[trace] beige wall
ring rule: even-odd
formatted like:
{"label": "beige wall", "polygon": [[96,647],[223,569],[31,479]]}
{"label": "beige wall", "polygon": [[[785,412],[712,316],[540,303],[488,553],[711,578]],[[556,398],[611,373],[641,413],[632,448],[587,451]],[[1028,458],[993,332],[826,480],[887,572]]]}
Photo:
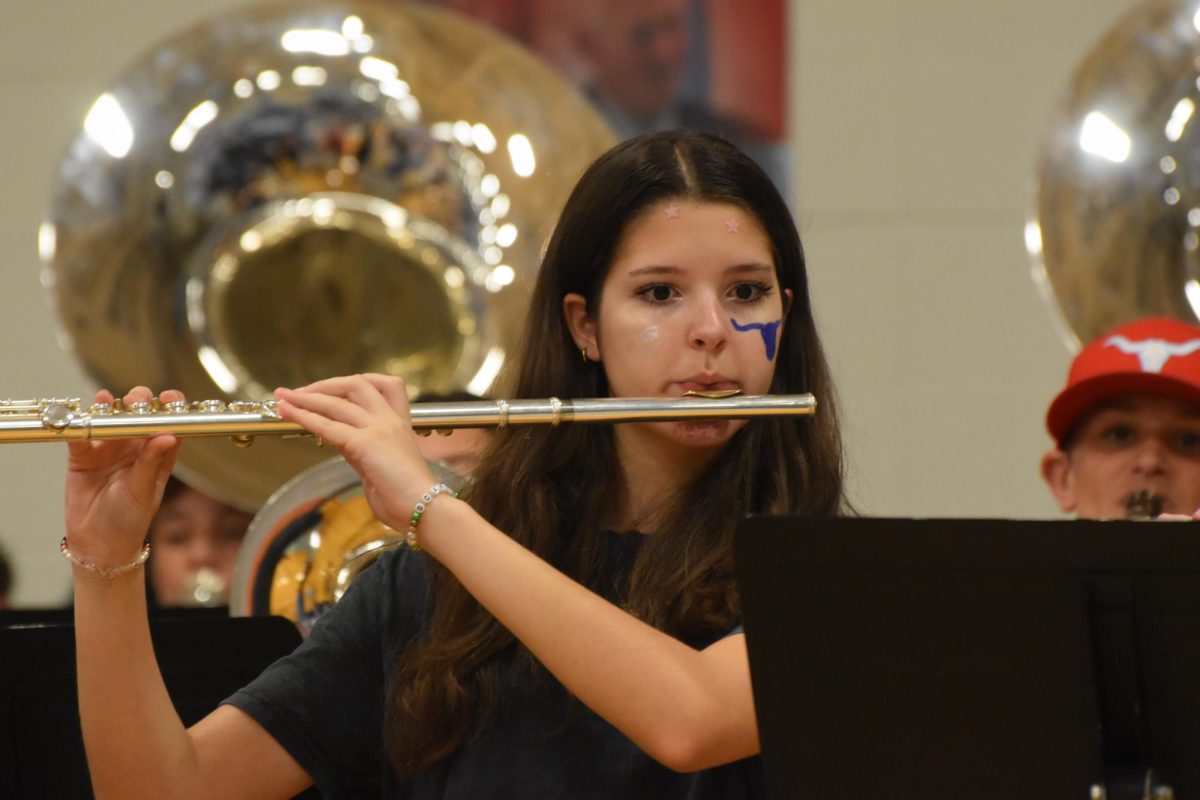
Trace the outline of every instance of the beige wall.
{"label": "beige wall", "polygon": [[1023,224],[1034,186],[1033,167],[1046,120],[1077,62],[1134,3],[1128,0],[974,3],[945,0],[803,0],[792,8],[794,132],[801,230],[808,252],[819,322],[829,345],[842,398],[851,460],[853,498],[870,515],[1038,517],[1058,515],[1036,473],[1037,459],[1048,443],[1041,417],[1064,375],[1070,358],[1031,279],[1023,242]]}
{"label": "beige wall", "polygon": [[[1131,3],[1126,0],[1015,0],[986,4],[946,0],[793,0],[791,11],[793,133],[800,225],[808,250],[816,309],[839,381],[851,462],[853,498],[861,510],[872,515],[1041,517],[1057,515],[1036,477],[1036,460],[1046,443],[1040,418],[1069,361],[1030,279],[1021,239],[1037,144],[1049,111],[1077,61]],[[128,61],[157,40],[199,18],[241,4],[232,0],[205,3],[66,0],[62,3],[9,3],[0,27],[0,250],[5,279],[1,293],[0,398],[89,392],[90,386],[56,342],[54,326],[39,285],[35,235],[59,158],[91,102]],[[0,449],[0,539],[15,556],[20,604],[50,604],[66,598],[69,574],[55,551],[61,532],[62,447],[12,444]]]}

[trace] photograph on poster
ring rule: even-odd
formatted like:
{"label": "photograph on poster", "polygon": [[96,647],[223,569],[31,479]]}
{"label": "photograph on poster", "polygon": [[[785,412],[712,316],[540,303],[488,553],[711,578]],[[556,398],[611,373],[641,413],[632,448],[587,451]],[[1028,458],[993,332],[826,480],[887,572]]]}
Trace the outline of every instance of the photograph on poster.
{"label": "photograph on poster", "polygon": [[790,185],[785,102],[785,0],[759,0],[751,9],[735,0],[578,0],[569,4],[552,0],[425,0],[430,3],[468,15],[521,42],[552,65],[590,98],[622,140],[649,131],[688,128],[715,132],[731,140],[758,161],[784,191]]}

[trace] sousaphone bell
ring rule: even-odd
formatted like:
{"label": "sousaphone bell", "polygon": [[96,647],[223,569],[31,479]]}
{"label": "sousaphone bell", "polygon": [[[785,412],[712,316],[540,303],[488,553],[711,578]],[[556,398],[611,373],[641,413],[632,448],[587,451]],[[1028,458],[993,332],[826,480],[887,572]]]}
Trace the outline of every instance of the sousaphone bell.
{"label": "sousaphone bell", "polygon": [[[403,376],[413,391],[487,390],[517,332],[542,245],[575,178],[613,139],[586,100],[520,46],[459,16],[423,5],[325,0],[251,6],[196,25],[145,53],[96,100],[62,162],[42,235],[43,278],[59,316],[63,339],[98,385],[177,387],[194,399],[265,400],[277,385],[295,386],[336,374],[379,372]],[[202,490],[254,511],[291,476],[329,456],[308,442],[264,441],[235,454],[227,441],[190,442],[180,455],[180,477]]]}
{"label": "sousaphone bell", "polygon": [[[97,384],[118,389],[140,384],[180,388],[192,399],[221,398],[224,402],[263,401],[277,385],[296,386],[336,374],[378,372],[403,376],[413,392],[487,391],[515,339],[545,239],[576,177],[614,141],[606,125],[583,97],[522,47],[462,17],[424,5],[353,0],[299,1],[245,7],[192,27],[144,53],[95,101],[59,167],[52,203],[39,235],[45,285],[58,314],[62,340]],[[296,475],[330,457],[310,442],[267,437],[246,450],[220,439],[190,441],[182,449],[177,473],[196,488],[252,511]],[[312,489],[287,483],[286,501],[312,505],[315,491],[348,502],[355,489],[341,466],[336,489],[318,480]],[[272,504],[258,513],[277,518],[293,512]],[[271,570],[272,564],[244,558],[244,569]],[[275,525],[257,521],[252,534]]]}

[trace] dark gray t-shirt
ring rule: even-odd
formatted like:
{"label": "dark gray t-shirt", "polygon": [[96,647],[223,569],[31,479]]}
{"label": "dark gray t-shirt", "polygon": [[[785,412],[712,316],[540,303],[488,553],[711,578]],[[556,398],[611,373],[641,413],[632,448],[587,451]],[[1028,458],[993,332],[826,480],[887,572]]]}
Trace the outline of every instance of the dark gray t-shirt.
{"label": "dark gray t-shirt", "polygon": [[[697,773],[679,774],[655,762],[615,728],[581,704],[570,701],[561,684],[551,678],[535,679],[508,654],[497,713],[467,745],[432,771],[402,782],[394,775],[383,751],[384,681],[397,654],[420,635],[432,601],[425,556],[403,548],[385,556],[358,577],[341,602],[318,622],[310,636],[295,652],[272,665],[260,677],[227,700],[253,717],[298,761],[328,798],[379,798],[417,800],[541,799],[640,798],[659,800],[748,800],[764,796],[757,757]],[[607,534],[604,562],[612,565],[616,586],[622,583],[642,536],[635,534]]]}

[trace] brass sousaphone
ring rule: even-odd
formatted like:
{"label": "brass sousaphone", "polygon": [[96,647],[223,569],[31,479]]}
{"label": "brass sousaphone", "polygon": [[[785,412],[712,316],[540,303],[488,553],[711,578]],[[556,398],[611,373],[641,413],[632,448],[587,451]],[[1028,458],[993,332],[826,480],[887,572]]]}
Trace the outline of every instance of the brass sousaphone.
{"label": "brass sousaphone", "polygon": [[[420,4],[304,0],[247,7],[188,29],[144,54],[97,99],[61,164],[49,212],[40,232],[44,282],[58,313],[64,340],[96,383],[119,390],[136,384],[182,388],[191,399],[265,400],[276,385],[299,385],[330,375],[373,371],[403,376],[414,391],[487,390],[516,334],[542,245],[570,188],[588,163],[613,142],[610,132],[586,100],[521,47],[459,16]],[[264,439],[241,451],[225,440],[190,441],[181,452],[178,472],[191,485],[253,511],[290,478],[330,456],[307,441]]]}

